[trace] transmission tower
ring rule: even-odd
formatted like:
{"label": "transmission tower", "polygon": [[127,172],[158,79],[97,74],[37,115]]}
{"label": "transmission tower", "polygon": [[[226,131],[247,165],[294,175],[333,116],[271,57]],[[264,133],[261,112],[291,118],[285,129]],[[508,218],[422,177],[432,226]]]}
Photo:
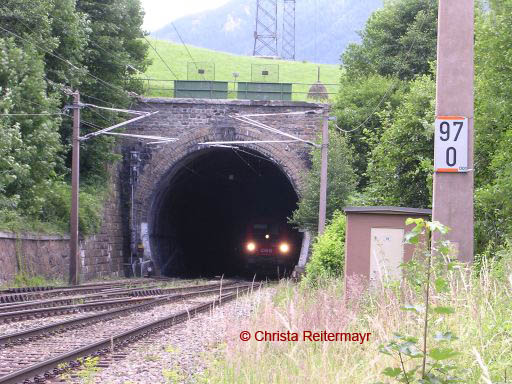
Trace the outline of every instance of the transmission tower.
{"label": "transmission tower", "polygon": [[277,0],[257,0],[256,21],[256,28],[254,34],[254,45],[253,56],[267,56],[278,57],[277,41]]}
{"label": "transmission tower", "polygon": [[296,0],[284,0],[283,5],[283,21],[282,44],[282,59],[295,60],[295,10]]}

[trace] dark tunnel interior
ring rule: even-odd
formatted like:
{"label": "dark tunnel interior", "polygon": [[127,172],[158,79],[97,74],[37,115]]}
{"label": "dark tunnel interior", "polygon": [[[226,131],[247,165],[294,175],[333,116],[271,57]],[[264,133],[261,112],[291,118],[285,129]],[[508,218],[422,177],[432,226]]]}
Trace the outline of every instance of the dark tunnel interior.
{"label": "dark tunnel interior", "polygon": [[[157,267],[162,275],[185,277],[235,276],[260,279],[281,277],[290,273],[298,261],[302,239],[302,235],[286,222],[297,205],[298,197],[289,180],[278,165],[263,155],[246,149],[220,148],[211,148],[199,151],[177,166],[177,170],[161,188],[161,192],[154,207],[151,235],[152,248],[156,253]],[[254,250],[249,243],[254,243]]]}

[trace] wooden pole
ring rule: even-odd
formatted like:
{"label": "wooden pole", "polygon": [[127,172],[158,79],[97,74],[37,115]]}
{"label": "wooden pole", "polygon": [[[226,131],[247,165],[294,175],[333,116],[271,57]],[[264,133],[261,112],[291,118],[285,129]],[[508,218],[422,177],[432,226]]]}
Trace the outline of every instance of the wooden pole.
{"label": "wooden pole", "polygon": [[[436,116],[460,116],[468,119],[467,142],[467,172],[458,172],[448,173],[438,172],[434,173],[433,198],[433,219],[452,228],[446,239],[454,243],[458,251],[459,260],[470,263],[473,259],[473,139],[474,105],[473,85],[474,71],[474,0],[439,0],[437,71]],[[448,126],[445,125],[443,133]],[[434,236],[433,241],[438,240]]]}
{"label": "wooden pole", "polygon": [[327,189],[327,179],[328,157],[328,144],[329,140],[328,135],[328,127],[329,109],[327,108],[324,112],[323,118],[322,133],[321,161],[320,188],[319,216],[318,230],[318,234],[323,234],[325,229],[326,219]]}
{"label": "wooden pole", "polygon": [[73,122],[72,145],[72,196],[71,207],[70,230],[70,265],[69,281],[71,285],[79,285],[80,281],[80,265],[79,244],[78,229],[79,191],[79,157],[80,143],[79,138],[80,116],[80,95],[78,91],[73,94],[74,99],[73,108]]}

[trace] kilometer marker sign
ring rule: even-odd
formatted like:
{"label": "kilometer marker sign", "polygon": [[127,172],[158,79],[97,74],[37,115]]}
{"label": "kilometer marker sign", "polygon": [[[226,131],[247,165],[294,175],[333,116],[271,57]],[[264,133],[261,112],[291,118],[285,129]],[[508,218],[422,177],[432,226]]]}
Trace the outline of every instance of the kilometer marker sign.
{"label": "kilometer marker sign", "polygon": [[435,172],[468,172],[468,118],[460,116],[440,116],[436,118],[435,127],[434,160],[434,166]]}

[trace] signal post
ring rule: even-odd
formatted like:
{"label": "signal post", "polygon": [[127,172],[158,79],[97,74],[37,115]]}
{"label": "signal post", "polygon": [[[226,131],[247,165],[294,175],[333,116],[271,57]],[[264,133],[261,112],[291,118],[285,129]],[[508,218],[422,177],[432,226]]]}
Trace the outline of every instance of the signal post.
{"label": "signal post", "polygon": [[473,188],[474,173],[473,168],[473,141],[474,105],[473,85],[474,71],[474,0],[439,0],[437,63],[436,115],[433,198],[433,219],[452,228],[447,237],[457,248],[459,261],[469,262],[473,261]]}

